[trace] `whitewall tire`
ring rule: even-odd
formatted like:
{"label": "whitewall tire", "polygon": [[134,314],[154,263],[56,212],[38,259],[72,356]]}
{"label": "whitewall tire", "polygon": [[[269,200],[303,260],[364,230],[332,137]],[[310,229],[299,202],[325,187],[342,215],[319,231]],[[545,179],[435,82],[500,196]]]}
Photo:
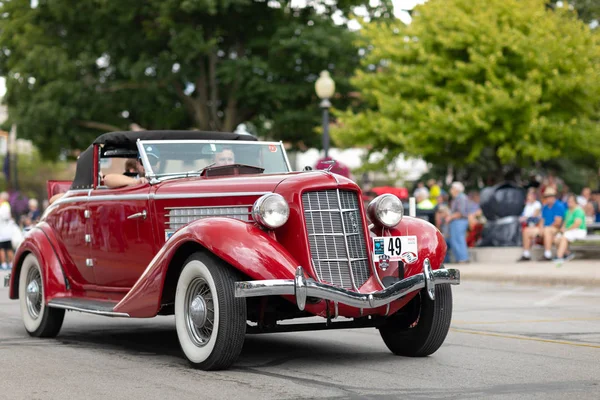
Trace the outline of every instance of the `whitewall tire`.
{"label": "whitewall tire", "polygon": [[61,329],[64,318],[65,310],[61,309],[50,308],[45,304],[44,295],[44,279],[41,268],[37,259],[34,254],[29,253],[24,259],[20,270],[19,279],[19,299],[22,319],[26,330],[29,335],[36,337],[55,337]]}
{"label": "whitewall tire", "polygon": [[181,348],[189,362],[196,368],[206,370],[226,369],[236,361],[242,349],[246,330],[246,301],[242,298],[234,298],[234,284],[237,279],[236,271],[226,263],[211,254],[198,252],[191,255],[185,262],[178,280],[175,299],[175,317],[177,334]]}

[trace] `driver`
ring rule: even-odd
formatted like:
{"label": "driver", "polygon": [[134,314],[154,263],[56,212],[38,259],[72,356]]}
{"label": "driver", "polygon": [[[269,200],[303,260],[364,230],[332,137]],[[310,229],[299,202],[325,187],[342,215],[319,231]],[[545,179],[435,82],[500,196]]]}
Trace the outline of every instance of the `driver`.
{"label": "driver", "polygon": [[215,154],[215,165],[219,166],[224,165],[230,165],[235,163],[235,156],[233,152],[230,148],[226,148],[222,150],[222,151]]}
{"label": "driver", "polygon": [[[137,175],[133,176],[129,176],[121,174],[107,174],[104,178],[104,184],[109,188],[116,188],[148,183],[145,177],[145,171],[140,157],[139,156],[136,163]],[[160,168],[160,161],[158,149],[152,146],[148,146],[144,149],[154,172]]]}

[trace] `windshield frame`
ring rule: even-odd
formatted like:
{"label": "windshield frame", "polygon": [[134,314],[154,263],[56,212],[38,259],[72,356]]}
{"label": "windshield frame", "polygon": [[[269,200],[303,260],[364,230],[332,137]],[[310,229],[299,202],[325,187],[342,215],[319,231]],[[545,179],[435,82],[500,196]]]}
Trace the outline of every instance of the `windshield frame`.
{"label": "windshield frame", "polygon": [[283,155],[287,171],[281,173],[286,173],[293,172],[283,142],[269,141],[254,141],[232,140],[144,140],[138,139],[136,143],[141,160],[145,171],[145,176],[148,180],[150,184],[155,184],[164,180],[190,176],[199,175],[201,171],[183,171],[180,173],[174,173],[159,176],[153,171],[147,155],[145,151],[145,145],[154,144],[196,143],[209,144],[230,144],[239,145],[243,144],[253,146],[259,145],[264,146],[273,145],[278,146]]}

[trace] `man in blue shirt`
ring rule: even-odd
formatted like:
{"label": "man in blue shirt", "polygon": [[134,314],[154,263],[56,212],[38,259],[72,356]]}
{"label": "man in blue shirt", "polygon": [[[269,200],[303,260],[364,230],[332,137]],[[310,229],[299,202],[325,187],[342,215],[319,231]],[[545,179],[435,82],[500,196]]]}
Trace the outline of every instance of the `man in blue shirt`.
{"label": "man in blue shirt", "polygon": [[531,261],[530,249],[536,238],[540,236],[543,238],[544,250],[544,254],[543,261],[552,261],[552,245],[555,237],[560,230],[566,211],[564,204],[556,199],[556,190],[552,187],[547,187],[544,192],[543,199],[542,218],[537,225],[526,226],[523,230],[523,255],[518,261]]}

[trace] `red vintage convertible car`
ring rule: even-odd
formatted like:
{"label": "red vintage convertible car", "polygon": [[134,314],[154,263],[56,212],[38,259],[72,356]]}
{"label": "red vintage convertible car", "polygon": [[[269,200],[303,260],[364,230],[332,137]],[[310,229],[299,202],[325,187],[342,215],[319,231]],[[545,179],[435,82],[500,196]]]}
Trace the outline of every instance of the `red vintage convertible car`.
{"label": "red vintage convertible car", "polygon": [[[393,354],[416,357],[431,355],[442,345],[449,329],[452,312],[451,284],[460,284],[459,271],[442,266],[447,247],[440,232],[426,221],[404,215],[400,199],[390,194],[378,196],[364,209],[360,189],[353,181],[325,170],[292,171],[281,142],[262,142],[247,134],[188,131],[140,131],[101,134],[79,157],[73,182],[49,181],[49,196],[64,191],[48,208],[17,250],[9,283],[11,299],[19,299],[26,332],[35,337],[55,337],[60,331],[66,309],[112,317],[146,318],[174,314],[177,334],[183,353],[194,367],[207,370],[226,369],[237,360],[247,333],[349,328],[376,328]],[[138,159],[138,173],[144,178],[104,175],[105,166],[125,158]],[[301,320],[314,316],[322,317],[320,324]]]}

